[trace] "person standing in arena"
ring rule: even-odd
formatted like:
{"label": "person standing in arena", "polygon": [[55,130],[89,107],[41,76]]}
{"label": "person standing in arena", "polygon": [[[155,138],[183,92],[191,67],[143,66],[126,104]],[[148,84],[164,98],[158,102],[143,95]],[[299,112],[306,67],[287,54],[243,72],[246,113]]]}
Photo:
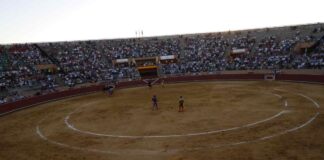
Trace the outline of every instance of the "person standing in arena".
{"label": "person standing in arena", "polygon": [[114,91],[115,86],[113,85],[109,85],[108,88],[108,92],[109,96],[113,96],[112,95]]}
{"label": "person standing in arena", "polygon": [[180,95],[179,102],[179,112],[183,112],[184,110],[184,98],[181,96]]}
{"label": "person standing in arena", "polygon": [[157,100],[158,102],[157,97],[156,95],[153,95],[152,100],[152,110],[158,110],[158,107]]}
{"label": "person standing in arena", "polygon": [[149,88],[152,89],[152,85],[151,81],[147,81],[149,82],[147,83]]}
{"label": "person standing in arena", "polygon": [[162,88],[164,88],[164,80],[162,80],[161,83]]}

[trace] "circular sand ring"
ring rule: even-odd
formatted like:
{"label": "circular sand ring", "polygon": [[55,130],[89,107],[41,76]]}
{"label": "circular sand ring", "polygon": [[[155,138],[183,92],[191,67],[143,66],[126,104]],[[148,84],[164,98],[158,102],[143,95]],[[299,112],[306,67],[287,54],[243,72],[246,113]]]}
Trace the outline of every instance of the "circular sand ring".
{"label": "circular sand ring", "polygon": [[[235,146],[243,144],[253,143],[268,140],[272,138],[273,138],[296,131],[308,125],[316,119],[319,114],[318,110],[310,119],[300,125],[290,129],[285,130],[281,132],[248,141],[242,141],[224,144],[218,145],[216,144],[210,145],[207,147],[196,147],[192,148],[176,149],[171,149],[166,151],[164,150],[156,150],[154,151],[142,149],[136,149],[135,153],[128,150],[114,151],[109,150],[91,149],[74,146],[53,140],[46,137],[42,132],[39,126],[46,118],[46,117],[39,121],[36,127],[36,132],[39,137],[44,140],[54,145],[57,145],[62,147],[71,149],[76,150],[90,152],[109,154],[122,155],[128,154],[131,155],[139,155],[148,154],[152,155],[161,154],[172,154],[176,153],[180,151],[189,150],[198,150],[206,148],[218,148],[230,146]],[[298,95],[308,100],[313,103],[316,109],[320,109],[320,106],[316,101],[309,97],[301,93],[297,93],[296,95]],[[284,90],[280,89],[274,89],[280,91],[287,92],[289,92]],[[287,101],[285,101],[285,106],[287,105]],[[281,96],[277,94],[278,97],[282,97]]]}

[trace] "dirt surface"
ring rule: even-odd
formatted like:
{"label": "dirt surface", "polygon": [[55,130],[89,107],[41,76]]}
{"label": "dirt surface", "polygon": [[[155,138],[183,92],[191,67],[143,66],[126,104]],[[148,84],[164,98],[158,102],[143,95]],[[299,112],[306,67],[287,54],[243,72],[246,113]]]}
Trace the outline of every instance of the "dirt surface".
{"label": "dirt surface", "polygon": [[[169,84],[164,87],[156,85],[152,89],[141,87],[117,90],[114,95],[110,97],[102,92],[47,103],[0,117],[0,159],[7,160],[33,159],[74,160],[103,160],[108,159],[125,160],[202,160],[219,159],[268,160],[272,159],[289,160],[324,160],[324,118],[323,114],[324,102],[324,85],[297,83],[256,81],[242,82],[230,81],[232,82],[197,82],[191,83]],[[185,112],[178,112],[178,102],[179,96],[183,96],[185,101]],[[152,111],[151,95],[157,95],[159,110]]]}

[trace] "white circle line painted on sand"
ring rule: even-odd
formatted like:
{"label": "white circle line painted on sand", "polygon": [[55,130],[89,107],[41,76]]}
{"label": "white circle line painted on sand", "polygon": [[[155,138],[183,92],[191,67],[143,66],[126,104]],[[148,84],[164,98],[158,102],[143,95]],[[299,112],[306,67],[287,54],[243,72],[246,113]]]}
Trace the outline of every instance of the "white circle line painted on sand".
{"label": "white circle line painted on sand", "polygon": [[[218,145],[213,145],[205,147],[186,148],[184,149],[171,149],[166,151],[164,150],[157,150],[153,151],[143,150],[139,150],[137,151],[145,152],[145,154],[172,154],[180,151],[187,150],[199,150],[207,148],[219,148],[221,147],[234,146],[249,143],[253,143],[263,141],[279,136],[295,131],[304,127],[310,124],[319,115],[318,111],[314,116],[307,121],[301,125],[272,135],[259,138],[254,140],[246,141],[235,142],[226,144]],[[123,155],[128,153],[129,155],[129,152],[113,152],[108,150],[90,149],[83,148],[62,143],[49,139],[42,133],[39,127],[37,124],[36,128],[36,132],[39,136],[42,139],[50,143],[63,147],[76,150],[101,153]],[[137,155],[140,153],[136,153],[132,152],[132,155]]]}
{"label": "white circle line painted on sand", "polygon": [[289,91],[279,88],[274,88],[273,90],[284,92],[288,92]]}
{"label": "white circle line painted on sand", "polygon": [[318,112],[307,121],[299,126],[283,131],[275,134],[259,138],[255,139],[256,140],[244,141],[236,142],[232,143],[217,145],[212,145],[204,147],[198,147],[186,149],[184,150],[200,150],[206,148],[217,148],[229,146],[234,146],[242,144],[251,143],[253,143],[263,141],[280,136],[295,131],[304,127],[308,125],[314,120],[316,119],[319,114],[319,112]]}
{"label": "white circle line painted on sand", "polygon": [[94,152],[110,154],[117,154],[119,153],[103,150],[93,149],[89,149],[73,146],[63,143],[58,142],[50,139],[45,136],[41,131],[39,125],[36,126],[36,130],[37,136],[38,134],[40,138],[52,144],[53,144],[63,147],[71,149],[83,151]]}
{"label": "white circle line painted on sand", "polygon": [[[68,128],[72,129],[73,130],[82,134],[86,134],[88,135],[104,137],[119,138],[128,138],[132,139],[143,138],[174,138],[181,137],[198,136],[212,134],[220,133],[230,131],[237,130],[249,127],[262,123],[266,122],[278,117],[283,114],[286,113],[288,113],[288,111],[284,110],[272,116],[262,120],[248,124],[236,127],[235,127],[224,129],[209,131],[192,133],[180,134],[160,135],[140,136],[120,135],[106,134],[102,133],[98,133],[87,131],[81,130],[77,128],[72,124],[69,121],[71,115],[76,112],[81,108],[86,107],[84,106],[79,108],[78,108],[70,113],[64,118],[64,122]],[[278,98],[282,98],[282,96],[281,95],[270,93],[273,95],[277,96]],[[285,106],[286,106],[287,101],[286,99],[284,107]]]}
{"label": "white circle line painted on sand", "polygon": [[276,88],[274,88],[274,90],[284,92],[286,92],[298,95],[303,97],[307,99],[313,103],[316,107],[316,108],[320,108],[320,106],[316,101],[309,97],[304,94],[300,93],[296,93],[288,91],[284,89]]}
{"label": "white circle line painted on sand", "polygon": [[299,93],[297,94],[311,101],[312,103],[313,101],[313,105],[314,103],[316,107],[319,108],[320,108],[320,106],[316,101],[309,97],[301,93]]}
{"label": "white circle line painted on sand", "polygon": [[288,112],[285,110],[284,110],[271,117],[262,120],[248,124],[242,126],[229,128],[225,129],[210,131],[194,133],[181,134],[165,135],[161,135],[143,136],[134,136],[118,135],[114,135],[98,133],[91,132],[87,131],[83,131],[74,127],[73,125],[68,122],[69,118],[69,116],[66,117],[64,121],[67,126],[71,129],[78,132],[85,134],[96,136],[106,137],[117,138],[159,138],[164,138],[183,137],[196,136],[212,134],[219,133],[223,132],[236,130],[245,128],[253,126],[264,122],[269,121],[280,116],[281,115]]}
{"label": "white circle line painted on sand", "polygon": [[278,98],[282,98],[284,96],[278,95],[280,94],[270,93],[272,94],[278,97]]}
{"label": "white circle line painted on sand", "polygon": [[[145,153],[149,153],[166,154],[175,153],[179,151],[188,150],[197,150],[207,148],[217,148],[229,146],[233,146],[250,143],[258,142],[266,140],[295,131],[300,129],[308,125],[313,121],[316,119],[320,112],[316,112],[314,116],[304,123],[298,126],[278,133],[268,136],[263,137],[248,141],[242,141],[231,143],[220,145],[213,145],[206,147],[197,147],[193,148],[177,149],[166,150],[161,151],[161,150],[154,152],[150,151]],[[89,149],[73,146],[55,141],[47,138],[41,131],[39,127],[39,125],[45,118],[39,122],[36,127],[36,132],[39,137],[44,140],[52,144],[71,149],[79,150],[84,151],[102,153],[109,154],[113,154],[124,155],[128,153],[129,155],[129,153],[124,151],[118,152],[114,152],[107,150]],[[299,95],[305,98],[308,97],[307,99],[311,101],[318,109],[321,106],[318,103],[311,98],[305,95]],[[148,150],[143,150],[146,151]]]}
{"label": "white circle line painted on sand", "polygon": [[172,154],[176,152],[175,150],[171,151],[159,150],[148,150],[138,149],[134,151],[135,150],[126,150],[128,151],[124,150],[124,152],[116,152],[109,150],[91,149],[81,147],[77,146],[69,145],[65,143],[60,142],[47,138],[42,132],[39,126],[42,122],[42,121],[46,119],[47,118],[45,118],[40,121],[39,121],[37,126],[36,127],[36,133],[42,140],[46,141],[51,144],[66,148],[74,150],[84,151],[91,152],[107,154],[121,155],[125,155],[125,152],[129,154],[134,155],[142,155],[144,154],[149,155],[147,154],[153,155],[161,153],[168,154]]}

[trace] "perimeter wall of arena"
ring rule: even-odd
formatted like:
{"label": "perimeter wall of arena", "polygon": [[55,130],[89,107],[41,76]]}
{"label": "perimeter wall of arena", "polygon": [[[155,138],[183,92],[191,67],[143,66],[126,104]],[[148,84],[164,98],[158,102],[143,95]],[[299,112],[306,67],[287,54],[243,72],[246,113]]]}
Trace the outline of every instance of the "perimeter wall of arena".
{"label": "perimeter wall of arena", "polygon": [[[72,88],[67,90],[55,92],[49,94],[30,97],[17,101],[0,105],[0,116],[29,107],[46,102],[60,99],[78,95],[99,91],[103,90],[105,84],[97,84],[95,85],[78,88]],[[220,80],[224,81],[229,80],[264,80],[264,76],[268,74],[272,74],[271,71],[266,72],[254,71],[233,71],[231,72],[222,72],[211,74],[188,75],[163,77],[159,81],[163,80],[167,83],[189,82],[192,81],[209,81]],[[301,71],[296,72],[294,71],[281,71],[281,73],[276,75],[276,80],[283,81],[305,82],[310,83],[315,83],[324,84],[324,70],[317,70],[309,72],[309,71],[305,72]],[[143,86],[147,84],[139,79],[134,81],[124,81],[117,84],[116,88],[126,88],[130,87]]]}

